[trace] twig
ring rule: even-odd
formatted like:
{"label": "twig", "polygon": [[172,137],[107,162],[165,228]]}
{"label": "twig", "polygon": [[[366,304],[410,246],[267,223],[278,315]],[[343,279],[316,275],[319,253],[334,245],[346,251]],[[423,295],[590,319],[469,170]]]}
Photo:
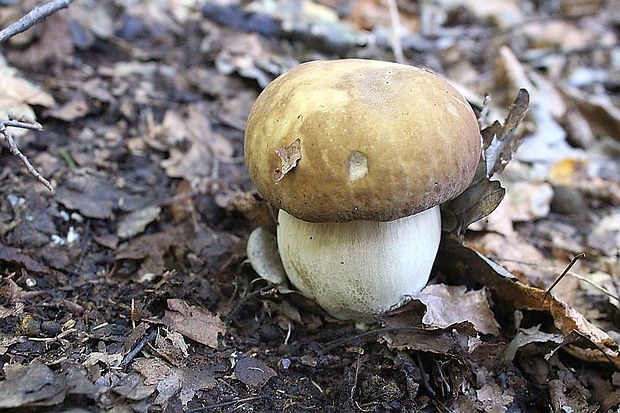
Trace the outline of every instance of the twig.
{"label": "twig", "polygon": [[158,334],[157,330],[153,330],[149,333],[144,335],[141,339],[135,346],[124,358],[121,362],[120,367],[127,367],[131,362],[144,348],[147,344],[153,341],[157,338],[157,334]]}
{"label": "twig", "polygon": [[606,295],[614,299],[619,302],[620,302],[620,297],[607,289],[605,287],[597,285],[596,283],[592,281],[587,278],[580,275],[576,273],[572,272],[569,271],[568,274],[579,280],[584,282],[588,284],[601,292]]}
{"label": "twig", "polygon": [[405,62],[402,46],[401,37],[401,26],[398,9],[397,5],[396,0],[386,0],[389,11],[392,29],[391,37],[390,42],[392,47],[396,62],[401,64]]}
{"label": "twig", "polygon": [[561,274],[560,274],[546,291],[547,292],[544,293],[549,294],[554,287],[563,279],[570,270],[576,263],[578,260],[586,257],[586,255],[583,251],[575,256]]}
{"label": "twig", "polygon": [[[6,28],[0,31],[0,44],[14,36],[25,31],[33,26],[40,21],[61,9],[67,8],[74,0],[54,0],[42,6],[36,7],[18,20],[10,25]],[[23,155],[17,146],[12,135],[7,129],[8,126],[41,131],[42,127],[39,123],[31,122],[32,123],[10,120],[0,120],[0,133],[5,136],[9,148],[12,154],[20,159],[30,173],[47,188],[52,192],[54,189],[51,183],[45,178],[34,168],[25,155]]]}
{"label": "twig", "polygon": [[4,42],[14,36],[25,31],[36,24],[36,23],[61,9],[66,8],[74,1],[72,0],[55,0],[43,6],[36,7],[20,19],[1,31],[0,32],[0,42]]}
{"label": "twig", "polygon": [[6,139],[10,152],[19,159],[26,167],[29,173],[31,174],[52,192],[54,189],[53,185],[34,168],[25,155],[23,155],[17,146],[11,133],[8,131],[7,126],[17,127],[35,130],[41,130],[41,125],[35,122],[31,123],[9,120],[0,120],[0,132]]}
{"label": "twig", "polygon": [[202,407],[189,410],[188,413],[194,413],[201,412],[218,409],[236,404],[259,400],[264,399],[269,397],[266,395],[258,395],[249,397],[232,400],[215,404],[209,405]]}

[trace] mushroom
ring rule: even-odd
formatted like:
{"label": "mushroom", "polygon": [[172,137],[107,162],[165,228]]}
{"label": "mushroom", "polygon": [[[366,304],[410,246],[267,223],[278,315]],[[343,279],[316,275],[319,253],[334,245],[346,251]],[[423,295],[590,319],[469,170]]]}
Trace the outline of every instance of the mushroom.
{"label": "mushroom", "polygon": [[245,161],[251,178],[260,194],[279,210],[277,233],[278,250],[290,283],[336,318],[363,320],[399,307],[427,284],[442,234],[439,204],[453,199],[465,190],[472,181],[481,154],[481,139],[475,114],[468,103],[449,83],[430,71],[406,65],[372,60],[345,59],[334,61],[318,61],[302,64],[273,80],[258,97],[248,118],[245,136]]}

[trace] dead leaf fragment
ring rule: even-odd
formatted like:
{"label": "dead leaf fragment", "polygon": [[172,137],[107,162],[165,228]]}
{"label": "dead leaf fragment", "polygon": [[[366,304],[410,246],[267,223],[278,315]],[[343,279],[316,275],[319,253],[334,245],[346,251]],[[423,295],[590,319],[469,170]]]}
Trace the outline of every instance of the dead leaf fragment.
{"label": "dead leaf fragment", "polygon": [[156,385],[145,385],[141,375],[137,373],[130,373],[121,379],[117,385],[111,388],[113,391],[131,400],[143,400],[150,396],[156,389]]}
{"label": "dead leaf fragment", "polygon": [[605,332],[592,324],[580,313],[568,304],[558,300],[552,295],[538,288],[528,286],[517,281],[513,275],[481,254],[464,246],[453,240],[442,240],[439,256],[450,256],[450,260],[437,260],[441,271],[448,273],[461,273],[466,269],[464,276],[470,278],[494,291],[501,298],[506,301],[505,305],[512,305],[515,309],[541,311],[547,313],[553,318],[555,327],[566,337],[575,331],[593,345],[589,347],[583,346],[579,342],[562,347],[581,360],[592,362],[609,363],[613,364],[616,368],[620,368],[620,355],[617,343]]}
{"label": "dead leaf fragment", "polygon": [[85,170],[77,170],[67,177],[62,184],[57,187],[55,196],[57,200],[67,208],[79,211],[81,215],[91,218],[104,219],[112,217],[114,209],[118,207],[121,196],[120,192],[113,184],[102,177],[92,174]]}
{"label": "dead leaf fragment", "polygon": [[263,386],[271,378],[277,376],[276,371],[263,362],[253,357],[247,357],[237,361],[234,371],[235,377],[246,385],[259,388]]}
{"label": "dead leaf fragment", "polygon": [[152,205],[135,211],[124,217],[120,220],[117,232],[118,237],[122,239],[130,238],[143,232],[148,224],[156,220],[161,212],[161,206]]}
{"label": "dead leaf fragment", "polygon": [[445,328],[463,322],[471,322],[476,330],[483,334],[499,335],[499,326],[489,305],[486,289],[467,291],[466,286],[451,286],[443,284],[428,285],[413,298],[423,303],[427,308],[422,320],[423,324],[431,328]]}
{"label": "dead leaf fragment", "polygon": [[66,366],[63,373],[59,374],[53,371],[48,367],[38,362],[34,362],[28,366],[6,364],[4,368],[5,378],[0,384],[0,408],[23,408],[39,406],[51,406],[61,404],[68,394],[83,394],[94,398],[97,390],[84,374],[71,365]]}
{"label": "dead leaf fragment", "polygon": [[159,358],[138,358],[133,361],[132,365],[133,369],[142,374],[144,378],[144,384],[149,385],[156,384],[172,373],[172,367]]}
{"label": "dead leaf fragment", "polygon": [[218,349],[218,335],[226,333],[226,327],[220,317],[206,312],[207,311],[196,306],[190,306],[185,301],[178,299],[169,299],[167,302],[171,311],[166,311],[163,319],[164,323],[185,336],[193,340],[215,349]]}
{"label": "dead leaf fragment", "polygon": [[276,183],[282,180],[286,174],[296,167],[298,162],[302,158],[301,151],[301,143],[299,139],[296,139],[290,144],[276,150],[276,153],[279,157],[281,161],[281,166],[279,170],[281,175],[277,178]]}
{"label": "dead leaf fragment", "polygon": [[523,137],[518,137],[515,132],[529,110],[530,96],[527,90],[520,89],[514,103],[510,106],[508,115],[506,117],[503,124],[498,121],[496,121],[490,126],[481,131],[484,145],[487,176],[490,177],[503,171],[505,167],[512,158],[514,154],[523,141]]}

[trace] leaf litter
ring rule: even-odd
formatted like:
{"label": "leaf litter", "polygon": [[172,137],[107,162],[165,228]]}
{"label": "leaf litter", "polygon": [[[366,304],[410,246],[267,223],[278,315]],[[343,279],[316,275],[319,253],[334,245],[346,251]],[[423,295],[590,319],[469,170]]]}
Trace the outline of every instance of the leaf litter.
{"label": "leaf litter", "polygon": [[[471,1],[396,3],[400,21],[395,22],[382,2],[271,2],[202,2],[196,7],[185,1],[76,2],[10,41],[6,48],[5,89],[2,105],[43,124],[43,132],[19,130],[17,144],[58,187],[53,195],[35,183],[6,151],[0,181],[0,390],[2,407],[35,407],[181,411],[195,409],[347,411],[417,411],[434,405],[457,411],[551,410],[556,411],[606,411],[620,404],[618,301],[618,139],[617,62],[611,58],[617,43],[620,9],[612,2],[575,1],[533,5],[527,11],[519,1],[503,0],[483,8]],[[347,57],[394,60],[392,33],[400,32],[403,60],[432,69],[450,78],[479,112],[486,152],[470,190],[443,208],[445,234],[431,284],[403,308],[365,327],[336,323],[285,284],[270,233],[276,213],[256,195],[242,164],[244,121],[257,94],[271,79],[304,60]],[[564,266],[582,250],[588,255],[555,290],[545,292]],[[35,2],[0,7],[3,16],[23,15]],[[250,232],[263,225],[262,235]]]}

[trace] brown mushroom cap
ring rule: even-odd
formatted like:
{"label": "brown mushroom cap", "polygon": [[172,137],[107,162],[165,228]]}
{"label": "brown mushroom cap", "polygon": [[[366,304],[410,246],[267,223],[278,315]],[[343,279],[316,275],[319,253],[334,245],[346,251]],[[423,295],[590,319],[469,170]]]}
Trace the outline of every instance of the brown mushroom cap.
{"label": "brown mushroom cap", "polygon": [[464,191],[472,181],[481,153],[481,140],[476,117],[468,103],[448,82],[429,71],[410,66],[380,61],[347,59],[332,61],[316,61],[303,64],[278,77],[260,94],[251,111],[245,132],[245,160],[250,176],[260,193],[273,205],[304,221],[313,222],[338,222],[360,220],[388,221],[414,214],[454,198]]}

